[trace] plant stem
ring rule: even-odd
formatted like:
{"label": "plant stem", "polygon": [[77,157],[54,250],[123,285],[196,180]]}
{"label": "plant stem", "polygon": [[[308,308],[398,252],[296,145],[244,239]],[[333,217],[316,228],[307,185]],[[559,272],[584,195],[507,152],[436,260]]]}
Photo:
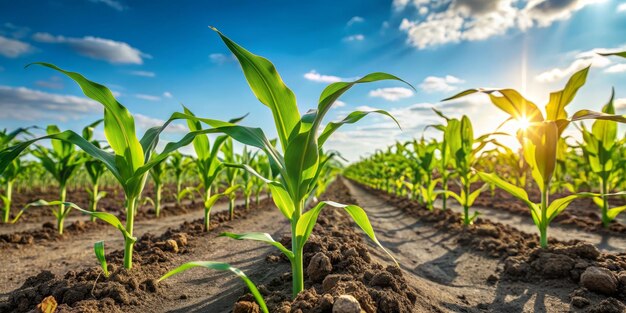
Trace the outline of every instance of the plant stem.
{"label": "plant stem", "polygon": [[[90,211],[92,212],[96,212],[97,211],[97,207],[98,199],[97,201],[99,191],[99,187],[97,182],[96,184],[93,185],[92,192],[92,198]],[[96,221],[96,217],[92,215],[90,218],[91,223]]]}
{"label": "plant stem", "polygon": [[234,215],[235,203],[235,199],[234,197],[230,197],[229,200],[229,216],[231,221],[234,220]]}
{"label": "plant stem", "polygon": [[9,222],[11,206],[12,198],[12,191],[13,181],[9,180],[6,185],[6,197],[7,201],[5,204],[4,211],[4,215],[3,219],[4,223],[8,223]]}
{"label": "plant stem", "polygon": [[607,199],[606,195],[608,192],[608,184],[606,179],[602,177],[601,187],[601,191],[603,200],[602,213],[602,218],[603,226],[604,228],[608,228],[611,221],[609,217],[608,216],[608,208],[609,210],[608,197]]}
{"label": "plant stem", "polygon": [[541,194],[541,221],[539,226],[540,234],[540,246],[543,248],[547,248],[548,246],[547,229],[548,225],[547,218],[547,212],[549,197],[549,184],[545,184],[545,189]]}
{"label": "plant stem", "polygon": [[207,206],[207,202],[208,200],[211,196],[211,189],[210,187],[205,190],[204,197],[204,229],[207,233],[210,229],[210,217],[211,207]]}
{"label": "plant stem", "polygon": [[300,243],[296,235],[296,226],[301,215],[303,210],[304,205],[304,201],[300,201],[295,209],[293,214],[291,223],[292,229],[292,252],[294,253],[294,257],[291,261],[292,269],[292,298],[295,299],[299,293],[304,289],[304,278],[303,259],[303,255],[304,243]]}
{"label": "plant stem", "polygon": [[132,258],[134,245],[135,241],[132,237],[133,235],[133,230],[135,213],[137,202],[137,197],[131,197],[127,199],[127,210],[126,231],[128,232],[129,236],[125,238],[124,261],[124,265],[125,269],[132,269]]}
{"label": "plant stem", "polygon": [[64,202],[66,201],[66,188],[65,184],[61,184],[60,187],[60,201],[61,201],[59,214],[57,217],[57,226],[59,234],[62,235],[63,233],[64,226],[65,212],[65,206]]}
{"label": "plant stem", "polygon": [[464,226],[466,226],[470,225],[469,210],[469,202],[470,188],[470,184],[469,177],[466,176],[462,179],[463,183],[464,193],[463,197],[464,219]]}
{"label": "plant stem", "polygon": [[447,180],[447,176],[443,175],[442,176],[442,185],[444,192],[442,195],[442,210],[444,210],[444,212],[447,208],[447,201],[448,197],[447,193],[448,189]]}
{"label": "plant stem", "polygon": [[162,189],[162,185],[161,183],[157,183],[156,185],[155,183],[155,213],[157,218],[158,218],[160,214],[161,204]]}

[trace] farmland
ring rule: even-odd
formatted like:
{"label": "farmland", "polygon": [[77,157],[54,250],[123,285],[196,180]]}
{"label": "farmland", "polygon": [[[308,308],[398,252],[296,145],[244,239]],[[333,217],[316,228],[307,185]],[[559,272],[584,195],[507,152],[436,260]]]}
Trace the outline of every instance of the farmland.
{"label": "farmland", "polygon": [[[53,125],[24,126],[0,131],[0,190],[2,221],[0,228],[0,312],[297,312],[301,313],[450,312],[626,312],[626,168],[626,115],[620,114],[615,88],[605,97],[576,110],[572,105],[597,73],[591,65],[573,71],[557,89],[546,94],[547,104],[541,105],[514,88],[493,89],[480,86],[447,94],[443,103],[479,96],[483,105],[506,115],[486,134],[467,114],[453,114],[429,106],[437,121],[424,127],[435,134],[393,142],[350,162],[328,145],[341,129],[383,120],[399,131],[403,126],[391,110],[354,110],[332,120],[333,106],[359,86],[391,84],[415,91],[412,81],[386,72],[363,73],[357,78],[326,83],[313,107],[303,112],[277,65],[214,27],[211,34],[231,53],[243,80],[239,92],[249,92],[272,119],[271,125],[254,125],[254,116],[237,114],[221,120],[184,105],[171,108],[168,119],[140,133],[138,125],[141,116],[132,113],[110,86],[77,66],[60,67],[52,63],[38,62],[27,65],[25,73],[44,70],[67,79],[102,110],[102,115],[77,131]],[[626,58],[626,51],[598,51],[601,57],[619,61]],[[178,140],[163,140],[172,124],[185,128]]]}

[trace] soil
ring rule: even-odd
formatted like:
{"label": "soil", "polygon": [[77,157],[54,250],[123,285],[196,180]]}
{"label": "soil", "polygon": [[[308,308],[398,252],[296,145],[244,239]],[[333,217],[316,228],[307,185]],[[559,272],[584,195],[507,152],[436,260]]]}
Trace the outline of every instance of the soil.
{"label": "soil", "polygon": [[[260,312],[241,280],[230,274],[196,269],[174,276],[159,284],[154,280],[183,262],[199,260],[225,261],[243,270],[259,287],[272,312],[334,312],[334,307],[357,307],[366,312],[626,312],[626,254],[609,252],[584,241],[551,239],[549,249],[539,249],[537,237],[510,225],[494,222],[487,213],[469,228],[461,226],[459,213],[452,211],[428,211],[417,203],[366,188],[341,178],[332,184],[322,199],[358,204],[366,210],[379,240],[399,263],[399,267],[363,234],[341,209],[324,209],[305,249],[305,290],[291,301],[290,262],[273,248],[257,242],[235,240],[216,236],[223,231],[238,233],[252,231],[267,232],[286,246],[290,245],[290,225],[269,199],[248,211],[238,207],[236,220],[227,221],[225,212],[216,209],[211,232],[202,232],[202,223],[196,212],[137,222],[136,230],[143,229],[135,250],[134,267],[130,272],[121,268],[122,251],[119,233],[110,227],[72,237],[70,241],[48,241],[11,250],[5,262],[10,265],[0,278],[0,312],[28,312],[43,302],[58,302],[58,312]],[[111,277],[105,279],[93,256],[92,243],[107,237],[107,257]]]}
{"label": "soil", "polygon": [[[505,295],[496,295],[496,300],[501,301],[518,295],[520,302],[512,301],[502,307],[478,304],[476,308],[486,308],[500,312],[499,310],[547,312],[625,312],[626,290],[626,254],[601,252],[593,245],[586,242],[575,240],[566,241],[550,240],[548,249],[539,249],[538,236],[525,233],[511,226],[480,218],[471,227],[464,227],[460,224],[461,216],[458,212],[437,210],[432,212],[415,202],[365,187],[359,186],[371,194],[408,213],[427,225],[421,225],[416,229],[420,234],[428,224],[435,225],[435,229],[446,234],[445,242],[456,242],[455,252],[450,256],[445,255],[436,259],[437,269],[423,264],[417,266],[416,272],[436,281],[451,282],[463,279],[457,268],[451,272],[441,268],[441,265],[456,267],[466,266],[467,260],[458,260],[469,253],[480,252],[478,262],[483,266],[495,265],[494,271],[483,283],[496,287],[496,294],[505,291]],[[471,275],[481,276],[482,269],[477,267]],[[467,286],[480,286],[476,281]],[[475,293],[475,287],[465,291]],[[585,279],[581,279],[586,271],[589,271]],[[527,290],[524,285],[533,285]],[[531,311],[529,304],[534,301]],[[433,235],[431,239],[439,237]]]}

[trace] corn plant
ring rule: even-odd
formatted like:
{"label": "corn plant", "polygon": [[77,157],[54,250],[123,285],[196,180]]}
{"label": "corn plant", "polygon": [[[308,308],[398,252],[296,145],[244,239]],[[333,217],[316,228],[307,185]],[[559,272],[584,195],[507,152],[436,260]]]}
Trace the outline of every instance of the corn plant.
{"label": "corn plant", "polygon": [[125,193],[126,217],[126,224],[122,224],[116,216],[105,212],[93,212],[81,209],[68,202],[59,202],[64,207],[69,206],[88,214],[93,215],[117,228],[123,234],[125,243],[124,254],[124,266],[127,270],[132,268],[132,259],[134,244],[137,240],[133,235],[135,217],[138,201],[144,189],[149,170],[171,153],[183,146],[190,144],[197,133],[190,133],[184,136],[180,141],[168,143],[160,154],[154,158],[150,158],[158,143],[159,136],[163,130],[173,119],[160,126],[149,128],[141,139],[136,136],[134,118],[126,108],[116,100],[111,91],[104,86],[89,80],[78,73],[63,70],[54,65],[46,63],[34,63],[39,65],[53,69],[69,77],[79,85],[85,95],[103,105],[104,109],[104,132],[109,145],[113,151],[112,153],[97,147],[81,136],[72,131],[66,131],[52,134],[26,141],[0,151],[0,172],[4,171],[13,160],[17,158],[28,146],[42,139],[51,139],[57,142],[52,144],[60,147],[61,142],[74,144],[93,157],[103,162],[109,171],[121,185]]}
{"label": "corn plant", "polygon": [[[151,168],[149,172],[153,182],[154,188],[154,198],[153,200],[155,212],[156,217],[158,218],[160,214],[162,201],[162,197],[163,185],[164,185],[167,172],[167,158],[163,158],[162,160],[158,162]],[[156,158],[156,154],[153,154],[152,158]]]}
{"label": "corn plant", "polygon": [[468,117],[463,115],[461,120],[455,119],[449,119],[445,128],[444,135],[444,139],[447,143],[455,171],[457,172],[461,183],[460,185],[461,189],[459,194],[452,191],[447,191],[447,193],[458,201],[463,207],[463,225],[471,225],[479,213],[476,210],[470,217],[469,210],[473,203],[483,190],[484,186],[471,192],[471,184],[477,181],[477,177],[471,169],[476,160],[479,153],[487,143],[485,135],[475,139],[472,125]]}
{"label": "corn plant", "polygon": [[[593,199],[601,209],[601,219],[604,227],[608,227],[611,221],[620,213],[626,209],[626,205],[610,209],[609,205],[607,195],[617,181],[617,177],[624,175],[625,167],[616,167],[619,162],[617,151],[618,147],[617,143],[617,123],[609,120],[595,120],[590,131],[583,126],[582,131],[584,143],[582,147],[593,173],[599,177],[602,197]],[[615,114],[614,99],[614,92],[612,92],[609,102],[603,107],[602,112],[609,114]]]}
{"label": "corn plant", "polygon": [[574,98],[577,92],[585,83],[589,66],[572,75],[563,90],[550,93],[549,100],[545,108],[546,114],[545,118],[539,108],[532,102],[526,99],[518,92],[512,89],[469,89],[445,100],[458,98],[471,94],[479,92],[487,94],[493,104],[511,116],[507,120],[520,120],[531,126],[519,129],[517,135],[522,146],[524,158],[531,170],[531,174],[541,193],[541,203],[535,203],[530,201],[525,190],[500,178],[494,173],[477,173],[482,180],[494,183],[499,187],[522,201],[529,207],[534,222],[538,228],[540,235],[540,245],[545,249],[548,245],[547,231],[549,223],[564,210],[574,200],[578,198],[595,196],[595,194],[581,193],[571,195],[549,202],[550,185],[556,166],[558,143],[565,129],[571,122],[588,119],[609,120],[626,123],[626,116],[622,116],[586,110],[579,110],[570,117],[564,109]]}
{"label": "corn plant", "polygon": [[[64,226],[64,222],[71,210],[63,204],[66,200],[68,183],[87,160],[87,157],[79,152],[72,143],[55,139],[51,140],[52,150],[42,146],[38,146],[31,154],[39,159],[44,168],[52,175],[59,185],[59,198],[60,204],[58,210],[53,210],[53,213],[57,220],[57,229],[59,234],[63,234]],[[49,125],[46,130],[48,135],[58,134],[60,131],[58,127],[54,125]]]}
{"label": "corn plant", "polygon": [[247,276],[244,272],[232,266],[227,263],[207,261],[195,261],[186,263],[171,271],[162,276],[158,281],[162,281],[172,276],[186,271],[192,268],[198,267],[202,267],[213,270],[222,271],[230,271],[242,280],[246,285],[259,305],[261,312],[265,313],[269,313],[267,306],[261,294],[255,285]]}
{"label": "corn plant", "polygon": [[[276,205],[291,224],[292,244],[291,251],[265,233],[223,234],[231,238],[262,241],[276,247],[285,254],[292,264],[292,289],[294,298],[304,287],[303,249],[316,223],[321,210],[328,205],[345,209],[367,235],[382,248],[375,235],[365,211],[358,206],[340,204],[330,201],[319,202],[314,208],[305,212],[305,203],[310,197],[323,166],[320,156],[322,147],[332,134],[343,125],[355,123],[372,112],[355,111],[339,122],[329,122],[318,136],[318,130],[323,118],[336,100],[355,84],[388,79],[401,80],[397,77],[383,73],[373,73],[353,82],[339,82],[329,85],[321,94],[317,110],[312,110],[300,116],[294,93],[285,85],[272,63],[266,59],[253,54],[241,47],[218,31],[215,30],[226,45],[236,57],[253,92],[262,103],[271,109],[279,140],[284,155],[280,153],[268,139],[260,128],[255,128],[240,126],[229,123],[197,118],[189,115],[179,114],[178,117],[201,121],[212,126],[214,130],[225,133],[243,144],[261,149],[268,157],[272,165],[280,175],[280,180],[273,180],[263,177],[247,165],[238,165],[242,168],[263,179],[268,185]],[[374,112],[390,116],[387,112],[379,110]]]}
{"label": "corn plant", "polygon": [[[0,171],[0,182],[5,188],[4,195],[0,195],[0,198],[3,204],[1,208],[3,212],[2,219],[3,223],[9,223],[11,210],[13,186],[23,169],[22,163],[19,158],[15,158],[4,171]],[[0,150],[4,149],[13,144],[17,136],[21,134],[30,134],[27,128],[19,128],[9,133],[6,129],[1,131],[0,132]]]}
{"label": "corn plant", "polygon": [[[267,156],[262,154],[258,154],[254,160],[252,165],[253,169],[263,177],[268,177],[272,179],[271,170],[271,166],[269,160]],[[266,189],[266,185],[264,180],[252,174],[252,181],[254,190],[255,202],[257,206],[260,205],[260,194]]]}
{"label": "corn plant", "polygon": [[182,185],[185,174],[189,171],[192,160],[188,157],[184,156],[181,152],[175,151],[169,158],[169,162],[167,165],[170,171],[174,173],[176,188],[176,203],[180,205],[182,199],[184,195],[183,192]]}
{"label": "corn plant", "polygon": [[[203,188],[204,218],[204,226],[205,231],[209,231],[210,225],[210,215],[212,207],[220,197],[230,197],[234,193],[236,188],[227,188],[225,192],[212,194],[212,188],[224,166],[223,162],[217,157],[223,145],[227,140],[228,136],[224,135],[216,137],[212,147],[209,139],[206,134],[198,134],[193,141],[193,146],[197,156],[196,163],[196,168],[200,178],[201,187]],[[188,126],[191,131],[203,131],[202,125],[199,120],[189,119],[187,121]],[[188,108],[184,107],[185,114],[196,117]],[[229,123],[236,123],[242,120],[244,117],[229,120]]]}
{"label": "corn plant", "polygon": [[[250,207],[250,202],[252,194],[254,187],[253,175],[247,171],[243,171],[241,174],[241,178],[242,184],[241,184],[244,197],[244,204],[247,211]],[[257,157],[258,151],[254,153],[248,150],[248,146],[244,146],[242,153],[238,157],[238,163],[242,164],[247,165],[254,169],[253,164],[254,159]]]}
{"label": "corn plant", "polygon": [[226,188],[229,188],[232,192],[229,193],[229,219],[232,220],[234,219],[234,214],[236,195],[236,189],[243,189],[244,185],[236,184],[239,177],[239,172],[240,170],[238,166],[230,166],[237,163],[232,137],[228,137],[224,142],[221,148],[224,158],[224,162],[226,166],[224,171],[226,178]]}
{"label": "corn plant", "polygon": [[[99,190],[100,181],[106,170],[105,166],[102,162],[87,155],[87,159],[84,164],[85,169],[89,178],[91,185],[91,189],[86,189],[89,195],[90,207],[90,211],[95,212],[97,211],[98,202],[105,197],[107,193]],[[99,141],[93,140],[93,129],[104,120],[99,120],[89,125],[83,129],[83,136],[86,140],[91,141],[94,146],[100,147]],[[92,222],[97,218],[93,214],[90,218]]]}

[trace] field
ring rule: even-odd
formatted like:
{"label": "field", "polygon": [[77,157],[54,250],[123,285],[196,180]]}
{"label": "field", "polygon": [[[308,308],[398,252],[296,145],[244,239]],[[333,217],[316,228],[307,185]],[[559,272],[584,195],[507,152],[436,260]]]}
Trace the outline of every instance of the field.
{"label": "field", "polygon": [[[502,123],[517,123],[513,133],[503,133],[497,128],[485,135],[476,135],[469,116],[451,116],[434,109],[441,123],[427,126],[438,130],[438,136],[394,143],[348,165],[338,152],[323,147],[346,124],[366,124],[370,114],[397,122],[390,112],[357,110],[332,123],[324,120],[332,106],[355,85],[389,81],[413,87],[399,77],[377,71],[350,82],[333,82],[322,91],[316,109],[300,114],[294,93],[288,88],[271,62],[245,49],[217,30],[213,29],[238,62],[254,96],[271,111],[277,139],[269,138],[263,129],[249,126],[247,115],[225,121],[195,115],[187,106],[141,136],[136,132],[135,118],[109,88],[82,75],[47,63],[29,64],[67,77],[80,86],[84,95],[103,106],[103,118],[86,126],[81,133],[49,125],[44,136],[34,136],[36,128],[20,128],[0,133],[0,177],[3,215],[0,230],[0,312],[297,312],[301,313],[450,312],[626,312],[626,215],[621,214],[626,208],[626,135],[620,134],[618,125],[626,122],[626,115],[616,114],[614,97],[570,114],[566,109],[587,82],[591,66],[575,71],[560,90],[551,93],[544,111],[514,89],[469,89],[443,100],[448,101],[479,93],[510,117]],[[159,145],[160,137],[169,124],[183,121],[188,128],[180,140]],[[502,144],[501,136],[515,137],[517,147]],[[106,140],[94,140],[94,130],[103,127]],[[580,133],[577,141],[563,134],[567,128]],[[180,153],[183,147],[193,148],[193,156]],[[615,52],[606,57],[623,58],[626,52]]]}

